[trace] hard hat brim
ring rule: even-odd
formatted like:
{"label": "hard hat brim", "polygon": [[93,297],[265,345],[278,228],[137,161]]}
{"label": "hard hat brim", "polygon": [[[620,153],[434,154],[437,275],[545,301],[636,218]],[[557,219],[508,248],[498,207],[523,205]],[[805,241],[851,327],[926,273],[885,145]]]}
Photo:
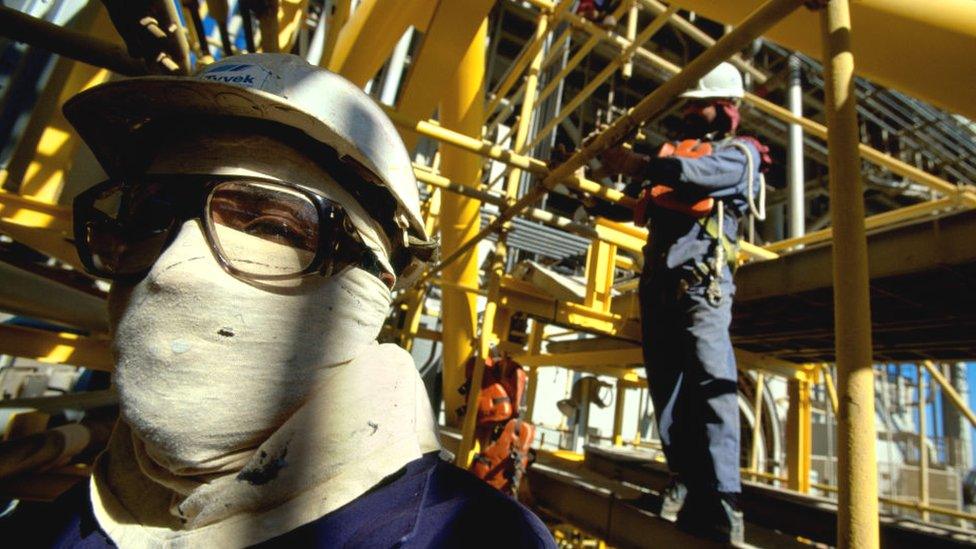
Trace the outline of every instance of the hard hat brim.
{"label": "hard hat brim", "polygon": [[[123,80],[100,85],[78,94],[65,103],[63,112],[109,175],[121,174],[124,147],[133,133],[150,121],[168,117],[227,116],[276,122],[300,130],[313,139],[335,149],[340,156],[349,155],[368,168],[373,169],[368,160],[318,119],[280,97],[264,91],[189,77],[154,77],[150,76]],[[426,232],[423,221],[404,207],[412,231],[426,239]]]}
{"label": "hard hat brim", "polygon": [[680,98],[706,99],[713,98],[734,98],[739,99],[743,98],[744,94],[740,92],[733,91],[729,93],[718,93],[714,90],[689,90],[679,95]]}

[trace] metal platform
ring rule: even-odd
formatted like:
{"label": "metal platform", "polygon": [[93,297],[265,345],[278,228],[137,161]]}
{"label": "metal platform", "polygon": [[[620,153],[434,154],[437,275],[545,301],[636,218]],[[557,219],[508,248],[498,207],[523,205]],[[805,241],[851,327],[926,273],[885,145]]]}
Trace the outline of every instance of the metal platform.
{"label": "metal platform", "polygon": [[[967,212],[911,224],[868,235],[868,243],[871,289],[874,357],[876,361],[955,360],[976,357],[976,212]],[[772,261],[747,264],[736,274],[737,294],[733,314],[733,341],[737,347],[797,362],[828,362],[834,360],[833,303],[830,245],[806,248]]]}
{"label": "metal platform", "polygon": [[[776,489],[765,485],[745,481],[740,502],[747,520],[746,533],[747,542],[754,545],[782,547],[795,542],[797,537],[819,543],[832,545],[837,542],[837,504],[827,499]],[[545,467],[530,473],[533,493],[545,507],[551,500],[549,495],[539,496],[537,492],[551,492],[562,500],[551,502],[572,512],[583,514],[572,509],[583,504],[569,501],[569,496],[580,497],[586,492],[599,492],[599,486],[593,479],[602,479],[661,490],[669,480],[665,465],[651,459],[650,452],[638,449],[587,446],[585,452],[584,471],[574,479],[565,473],[554,472]],[[931,548],[976,545],[976,533],[951,527],[885,516],[881,516],[881,543],[886,548]],[[664,522],[646,512],[635,509],[630,511],[619,511],[623,515],[639,513],[647,516],[646,521]],[[648,533],[644,546],[661,546],[662,539],[653,539]],[[605,496],[612,501],[626,498],[623,494]],[[573,518],[580,519],[584,518],[574,513]],[[569,485],[556,487],[556,482]]]}

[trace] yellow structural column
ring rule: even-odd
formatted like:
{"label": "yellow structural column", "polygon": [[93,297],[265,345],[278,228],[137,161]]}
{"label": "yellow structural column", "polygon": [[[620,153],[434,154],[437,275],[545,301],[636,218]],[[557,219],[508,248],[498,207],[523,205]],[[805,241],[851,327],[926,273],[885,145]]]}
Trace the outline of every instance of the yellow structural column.
{"label": "yellow structural column", "polygon": [[[477,321],[476,295],[457,289],[456,285],[472,287],[478,286],[477,249],[473,248],[444,270],[442,279],[456,286],[442,288],[443,391],[445,402],[445,414],[447,425],[459,425],[459,419],[455,412],[463,403],[463,397],[456,391],[464,380],[464,362],[472,355]],[[487,19],[473,37],[440,104],[440,121],[442,126],[480,140],[484,104]],[[446,255],[477,234],[480,228],[480,201],[446,192],[442,197],[440,219],[442,249]],[[480,182],[482,161],[479,155],[444,146],[441,153],[441,174],[451,180],[475,186]]]}
{"label": "yellow structural column", "polygon": [[830,0],[821,15],[825,88],[824,108],[828,127],[829,187],[832,226],[834,230],[833,259],[835,342],[839,404],[838,417],[838,547],[873,548],[879,546],[879,537],[874,386],[867,248],[864,220],[863,186],[860,176],[859,139],[854,88],[854,60],[851,51],[851,28],[848,0]]}

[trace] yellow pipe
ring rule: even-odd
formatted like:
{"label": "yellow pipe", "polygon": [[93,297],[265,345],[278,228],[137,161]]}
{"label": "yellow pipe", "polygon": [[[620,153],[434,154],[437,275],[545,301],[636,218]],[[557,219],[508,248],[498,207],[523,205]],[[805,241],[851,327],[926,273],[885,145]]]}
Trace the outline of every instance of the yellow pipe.
{"label": "yellow pipe", "polygon": [[[476,334],[476,295],[448,287],[442,288],[443,350],[443,384],[447,425],[458,425],[454,412],[464,402],[457,390],[465,380],[464,363],[472,355]],[[480,136],[485,79],[485,42],[487,23],[485,19],[474,35],[440,104],[441,124],[469,136]],[[453,194],[445,194],[442,198],[440,218],[442,245],[445,249],[455,249],[477,232],[480,222],[480,201]],[[449,179],[464,182],[480,182],[481,158],[477,155],[445,147],[441,152],[441,172]],[[473,287],[478,287],[478,266],[476,253],[472,249],[446,271],[443,276],[446,282]],[[480,383],[476,380],[471,387],[480,387]]]}
{"label": "yellow pipe", "polygon": [[[859,0],[851,5],[851,17],[859,24],[859,33],[850,39],[852,52],[858,59],[857,73],[885,86],[894,88],[972,119],[976,119],[976,104],[972,100],[971,90],[976,89],[976,71],[959,68],[972,66],[972,48],[976,41],[976,4],[970,0],[941,0],[936,3],[924,4],[911,0]],[[816,14],[801,9],[767,32],[765,37],[786,47],[816,57],[820,54],[820,38],[814,30],[817,26]],[[759,4],[760,0],[719,1],[713,0],[675,0],[675,4],[708,18],[731,25]]]}
{"label": "yellow pipe", "polygon": [[860,178],[859,137],[854,89],[854,61],[850,46],[851,34],[848,0],[831,0],[821,14],[825,86],[825,110],[828,129],[829,186],[832,222],[834,228],[833,257],[835,343],[840,408],[838,412],[838,476],[839,494],[838,517],[838,548],[875,548],[879,546],[877,470],[875,455],[876,438],[870,306],[866,235],[864,224],[863,186]]}
{"label": "yellow pipe", "polygon": [[[534,36],[513,62],[505,76],[492,93],[493,98],[484,111],[489,115],[495,111],[500,103],[507,95],[511,88],[520,78],[523,72],[536,57],[538,52],[542,49],[548,33],[548,27],[550,19],[549,15],[540,15]],[[565,9],[567,2],[563,2],[560,6]]]}
{"label": "yellow pipe", "polygon": [[[976,206],[976,197],[972,193],[972,187],[966,186],[961,187],[926,172],[862,143],[857,143],[857,149],[861,158],[873,164],[887,169],[893,173],[915,181],[933,190],[948,196],[958,196],[963,203],[969,206]],[[827,139],[827,127],[804,117],[795,116],[786,109],[750,93],[746,93],[745,100],[762,111],[784,122],[801,125],[805,131],[821,139]]]}
{"label": "yellow pipe", "polygon": [[[509,166],[517,167],[538,175],[545,176],[551,172],[546,163],[537,159],[519,154],[489,142],[442,127],[440,124],[429,121],[416,121],[392,109],[384,109],[394,123],[402,128],[470,152],[496,160]],[[619,191],[596,182],[569,173],[560,177],[559,182],[567,186],[631,208],[635,205],[635,200]]]}

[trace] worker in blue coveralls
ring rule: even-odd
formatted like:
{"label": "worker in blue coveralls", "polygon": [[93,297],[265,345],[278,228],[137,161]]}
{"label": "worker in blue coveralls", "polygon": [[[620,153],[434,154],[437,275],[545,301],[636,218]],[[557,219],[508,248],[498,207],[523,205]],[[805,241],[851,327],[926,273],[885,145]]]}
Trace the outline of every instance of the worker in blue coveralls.
{"label": "worker in blue coveralls", "polygon": [[754,139],[734,135],[739,121],[738,104],[744,94],[741,74],[734,66],[723,62],[700,80],[696,88],[685,92],[679,141],[665,144],[657,158],[639,154],[618,145],[601,154],[601,172],[626,175],[633,181],[623,191],[639,200],[635,212],[604,203],[586,208],[593,214],[619,219],[636,214],[635,221],[650,228],[640,288],[644,360],[662,444],[673,478],[662,499],[661,517],[678,522],[678,527],[702,537],[741,544],[744,528],[737,501],[740,490],[740,439],[736,365],[729,333],[734,292],[733,271],[740,220],[750,213],[762,217],[763,186],[760,168],[769,161],[768,150]]}

